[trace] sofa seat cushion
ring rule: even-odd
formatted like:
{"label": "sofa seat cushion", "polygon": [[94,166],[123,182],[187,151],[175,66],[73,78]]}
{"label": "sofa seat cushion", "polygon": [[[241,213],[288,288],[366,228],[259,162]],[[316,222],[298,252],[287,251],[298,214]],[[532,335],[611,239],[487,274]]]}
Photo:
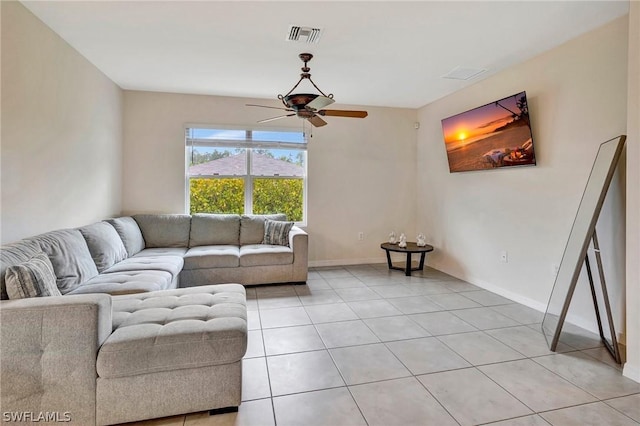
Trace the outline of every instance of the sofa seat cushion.
{"label": "sofa seat cushion", "polygon": [[244,286],[237,284],[222,284],[113,297],[113,332],[100,349],[97,360],[97,373],[102,378],[113,378],[234,363],[242,359],[247,348],[247,321],[246,300]]}
{"label": "sofa seat cushion", "polygon": [[183,257],[186,252],[187,252],[187,248],[171,247],[173,248],[152,248],[144,249],[136,254],[136,255],[131,257],[145,257],[168,256],[176,256]]}
{"label": "sofa seat cushion", "polygon": [[285,265],[293,263],[294,258],[292,249],[288,247],[279,245],[254,244],[240,247],[240,266],[256,266],[279,265]]}
{"label": "sofa seat cushion", "polygon": [[241,264],[239,260],[240,254],[240,250],[238,246],[232,245],[214,245],[210,246],[202,246],[190,248],[184,256],[184,270],[232,267],[237,267]]}
{"label": "sofa seat cushion", "polygon": [[166,255],[166,256],[138,256],[129,258],[116,264],[110,268],[104,271],[104,273],[109,273],[131,271],[153,271],[153,270],[169,272],[172,276],[177,276],[182,269],[184,262],[182,257]]}
{"label": "sofa seat cushion", "polygon": [[127,271],[101,274],[93,278],[68,294],[105,293],[113,295],[128,294],[170,289],[173,281],[173,277],[171,273],[165,271],[153,270],[148,270],[144,271]]}

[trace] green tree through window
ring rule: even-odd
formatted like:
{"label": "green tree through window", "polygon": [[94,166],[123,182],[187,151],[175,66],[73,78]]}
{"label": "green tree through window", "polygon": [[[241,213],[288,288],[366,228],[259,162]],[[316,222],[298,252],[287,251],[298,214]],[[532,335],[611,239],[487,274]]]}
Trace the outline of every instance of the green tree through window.
{"label": "green tree through window", "polygon": [[259,178],[253,180],[253,213],[258,214],[267,214],[276,212],[285,213],[290,221],[302,222],[303,216],[303,179],[293,179]]}
{"label": "green tree through window", "polygon": [[190,213],[227,213],[244,214],[244,179],[217,179],[195,178],[190,180]]}

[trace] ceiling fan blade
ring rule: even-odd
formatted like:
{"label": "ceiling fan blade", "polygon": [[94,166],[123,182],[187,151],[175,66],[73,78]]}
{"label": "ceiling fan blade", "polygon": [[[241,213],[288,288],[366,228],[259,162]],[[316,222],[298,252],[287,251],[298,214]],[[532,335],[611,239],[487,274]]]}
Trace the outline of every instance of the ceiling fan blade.
{"label": "ceiling fan blade", "polygon": [[321,109],[335,102],[334,100],[328,97],[322,96],[317,96],[315,99],[308,103],[305,107],[308,109],[316,111]]}
{"label": "ceiling fan blade", "polygon": [[291,114],[283,115],[266,119],[258,121],[257,123],[263,123],[272,121],[277,120],[283,118],[294,116],[297,114],[293,113]]}
{"label": "ceiling fan blade", "polygon": [[262,105],[252,104],[246,104],[246,106],[257,107],[275,109],[287,111],[292,111],[291,109],[279,107],[275,107]]}
{"label": "ceiling fan blade", "polygon": [[327,122],[323,120],[323,119],[316,115],[313,116],[306,119],[314,126],[317,127],[321,127],[327,124]]}
{"label": "ceiling fan blade", "polygon": [[368,116],[368,111],[342,110],[321,110],[317,112],[317,113],[323,116],[334,116],[341,117],[360,118],[364,118]]}

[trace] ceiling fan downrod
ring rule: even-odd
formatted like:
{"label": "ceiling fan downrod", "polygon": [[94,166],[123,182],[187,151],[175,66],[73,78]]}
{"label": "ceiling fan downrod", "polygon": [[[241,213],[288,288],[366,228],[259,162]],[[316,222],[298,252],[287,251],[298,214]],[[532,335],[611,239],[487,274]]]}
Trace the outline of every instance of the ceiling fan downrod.
{"label": "ceiling fan downrod", "polygon": [[326,95],[313,81],[311,77],[310,71],[310,67],[308,67],[308,62],[313,58],[313,54],[309,53],[302,53],[297,56],[302,60],[304,64],[301,70],[302,72],[298,81],[291,89],[289,92],[284,95],[278,95],[278,99],[282,101],[285,106],[291,106],[286,103],[285,98],[290,95],[298,86],[304,79],[308,79],[315,89],[323,96],[328,98],[333,99],[333,94]]}

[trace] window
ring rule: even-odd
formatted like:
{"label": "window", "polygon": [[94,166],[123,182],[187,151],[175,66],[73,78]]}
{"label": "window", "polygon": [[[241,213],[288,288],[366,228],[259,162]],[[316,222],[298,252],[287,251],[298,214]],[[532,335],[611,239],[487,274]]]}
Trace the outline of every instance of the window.
{"label": "window", "polygon": [[205,128],[186,128],[187,182],[189,213],[218,213],[259,214],[286,213],[288,220],[302,223],[306,222],[306,157],[307,145],[302,132],[280,131],[233,130]]}

